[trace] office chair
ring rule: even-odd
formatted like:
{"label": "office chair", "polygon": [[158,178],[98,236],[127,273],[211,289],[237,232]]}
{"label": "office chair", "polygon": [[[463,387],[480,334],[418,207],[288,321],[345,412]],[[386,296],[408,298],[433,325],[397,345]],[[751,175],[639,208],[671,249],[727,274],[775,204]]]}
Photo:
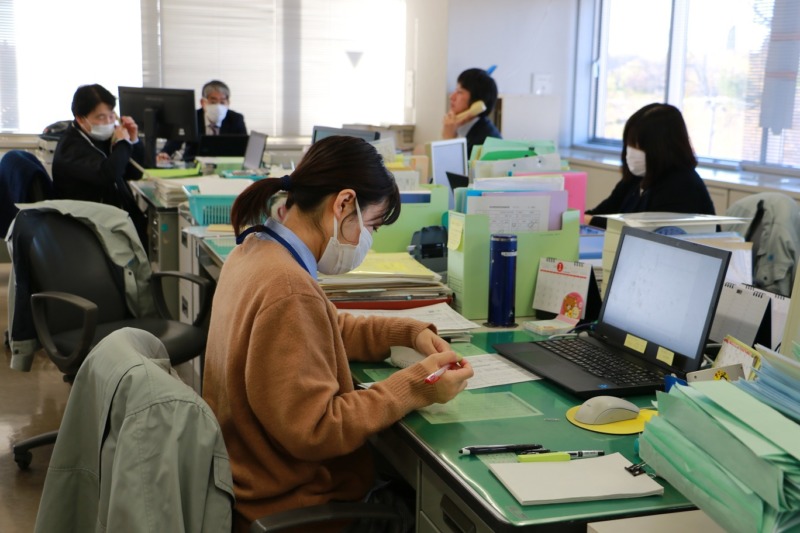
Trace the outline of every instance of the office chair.
{"label": "office chair", "polygon": [[[173,365],[185,362],[204,352],[207,333],[203,326],[210,307],[213,285],[209,280],[190,274],[175,272],[154,273],[149,279],[152,296],[150,308],[156,311],[135,317],[127,278],[135,275],[114,263],[96,234],[85,222],[57,211],[37,208],[22,210],[15,219],[11,237],[16,281],[15,307],[11,329],[12,340],[35,337],[64,376],[66,382],[71,383],[90,350],[112,332],[125,327],[133,327],[150,332],[163,342]],[[201,290],[201,311],[192,325],[170,319],[161,286],[162,279],[168,276],[179,277],[198,284]],[[30,449],[54,442],[57,432],[51,432],[14,444],[14,460],[22,470],[27,468],[32,460]],[[126,213],[110,206],[79,202],[84,208],[97,212],[119,212],[135,241],[126,242],[142,248]]]}
{"label": "office chair", "polygon": [[[196,392],[171,375],[165,347],[159,339],[144,330],[124,328],[111,333],[92,350],[77,373],[61,427],[62,437],[56,443],[46,477],[35,528],[35,532],[93,530],[97,524],[103,524],[108,531],[139,530],[129,521],[146,519],[147,531],[230,531],[232,522],[233,484],[228,456],[219,425],[212,411]],[[275,514],[255,521],[250,530],[256,532],[272,532],[345,519],[374,517],[383,520],[399,517],[390,507],[365,503],[341,504],[336,503]]]}

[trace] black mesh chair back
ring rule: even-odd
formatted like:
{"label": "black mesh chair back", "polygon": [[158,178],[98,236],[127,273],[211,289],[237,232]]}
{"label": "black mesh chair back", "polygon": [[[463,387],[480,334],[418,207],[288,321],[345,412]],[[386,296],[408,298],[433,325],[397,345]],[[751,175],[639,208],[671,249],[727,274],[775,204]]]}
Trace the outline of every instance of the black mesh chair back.
{"label": "black mesh chair back", "polygon": [[[24,224],[31,239],[29,253],[29,258],[32,274],[33,292],[56,291],[69,293],[85,298],[98,306],[98,322],[110,322],[129,318],[124,295],[123,270],[109,260],[97,236],[85,224],[56,212],[36,211],[24,211],[17,220],[17,224]],[[45,304],[48,329],[54,334],[82,327],[81,319],[66,303],[50,301]]]}

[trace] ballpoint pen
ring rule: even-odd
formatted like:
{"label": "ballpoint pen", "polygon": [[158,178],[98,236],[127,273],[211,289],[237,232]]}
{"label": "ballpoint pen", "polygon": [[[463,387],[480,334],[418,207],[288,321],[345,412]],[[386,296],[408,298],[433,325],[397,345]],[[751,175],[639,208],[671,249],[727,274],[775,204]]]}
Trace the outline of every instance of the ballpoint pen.
{"label": "ballpoint pen", "polygon": [[468,446],[464,447],[459,450],[459,454],[466,455],[512,452],[523,453],[533,453],[543,448],[541,444],[500,444],[496,445],[490,445]]}
{"label": "ballpoint pen", "polygon": [[424,382],[430,384],[436,383],[447,370],[455,370],[461,367],[457,363],[451,363],[441,367],[437,370],[429,375],[424,379]]}

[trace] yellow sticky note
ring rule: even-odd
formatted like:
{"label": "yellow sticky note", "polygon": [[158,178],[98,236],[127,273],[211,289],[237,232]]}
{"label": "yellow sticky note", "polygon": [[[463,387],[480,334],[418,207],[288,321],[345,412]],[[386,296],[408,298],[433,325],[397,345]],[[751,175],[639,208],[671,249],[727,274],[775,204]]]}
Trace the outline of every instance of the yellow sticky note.
{"label": "yellow sticky note", "polygon": [[675,353],[662,347],[659,347],[656,356],[657,360],[661,361],[668,365],[672,365],[674,359]]}
{"label": "yellow sticky note", "polygon": [[464,226],[464,219],[460,217],[449,217],[448,242],[447,247],[452,250],[456,250],[460,247]]}
{"label": "yellow sticky note", "polygon": [[648,342],[643,339],[634,336],[629,333],[626,337],[624,344],[626,348],[627,347],[636,351],[640,353],[644,353]]}

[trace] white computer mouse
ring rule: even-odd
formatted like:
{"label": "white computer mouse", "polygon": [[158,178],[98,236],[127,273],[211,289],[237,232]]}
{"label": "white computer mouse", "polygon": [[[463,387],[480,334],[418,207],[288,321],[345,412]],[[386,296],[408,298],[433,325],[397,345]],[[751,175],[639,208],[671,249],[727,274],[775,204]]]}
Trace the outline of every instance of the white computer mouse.
{"label": "white computer mouse", "polygon": [[599,425],[622,421],[636,418],[639,413],[639,407],[628,401],[623,399],[611,396],[598,396],[590,399],[583,403],[580,408],[576,411],[574,416],[576,421],[588,425]]}
{"label": "white computer mouse", "polygon": [[391,352],[389,360],[390,364],[399,368],[406,368],[423,360],[426,356],[413,348],[404,346],[391,346],[390,348]]}

